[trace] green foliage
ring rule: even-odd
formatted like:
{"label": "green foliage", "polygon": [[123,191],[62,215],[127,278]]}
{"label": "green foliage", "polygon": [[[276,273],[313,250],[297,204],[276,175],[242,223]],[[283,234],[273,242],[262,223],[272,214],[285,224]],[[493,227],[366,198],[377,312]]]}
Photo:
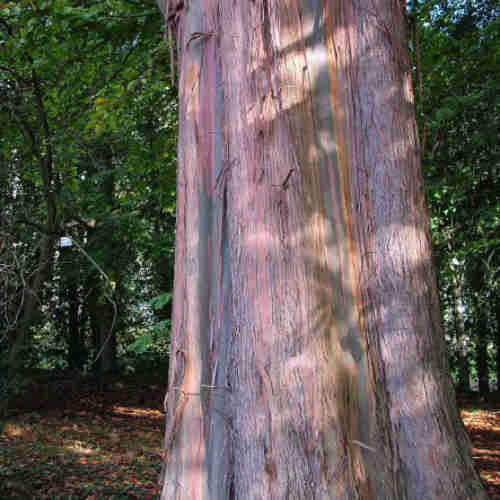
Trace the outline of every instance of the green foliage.
{"label": "green foliage", "polygon": [[[472,360],[478,353],[471,352],[487,338],[489,360],[492,360],[494,340],[492,336],[499,326],[495,317],[495,307],[500,289],[499,271],[500,267],[500,142],[500,99],[500,21],[498,3],[485,0],[477,0],[470,2],[414,2],[412,14],[418,25],[420,58],[414,53],[415,64],[420,61],[422,95],[418,95],[418,112],[420,132],[425,149],[423,159],[427,193],[431,211],[432,234],[439,275],[439,285],[447,335],[451,347],[452,361],[457,362],[456,292],[459,286],[465,308],[465,336],[469,347],[468,360],[474,376],[476,367]],[[414,34],[412,48],[417,48]]]}
{"label": "green foliage", "polygon": [[[136,333],[135,338],[128,346],[128,354],[135,357],[143,362],[148,361],[150,362],[163,363],[167,360],[169,352],[169,336],[171,325],[171,319],[165,319],[152,322],[148,329]],[[150,300],[147,304],[153,312],[155,311],[159,312],[163,310],[167,304],[171,301],[172,293],[162,293]],[[134,363],[129,361],[127,365],[130,372],[133,367]]]}
{"label": "green foliage", "polygon": [[[0,232],[9,235],[9,281],[12,285],[11,299],[2,316],[10,318],[11,322],[0,322],[0,355],[7,356],[5,340],[15,332],[17,312],[22,316],[27,278],[37,271],[40,242],[43,238],[48,216],[47,188],[55,198],[55,230],[58,236],[70,236],[80,247],[62,251],[55,248],[53,262],[40,294],[39,323],[33,325],[26,360],[39,366],[64,368],[77,353],[96,352],[94,329],[101,307],[111,302],[117,306],[118,318],[113,327],[120,353],[128,352],[120,344],[133,341],[132,350],[144,350],[144,344],[131,339],[131,331],[156,331],[151,325],[154,316],[164,332],[167,311],[152,311],[152,317],[136,316],[137,305],[146,303],[161,290],[170,290],[172,286],[175,200],[175,176],[177,113],[176,92],[169,79],[168,48],[162,34],[162,18],[154,1],[109,0],[77,2],[73,0],[38,0],[0,3],[0,203],[5,209],[0,219]],[[103,280],[101,269],[109,279]]]}
{"label": "green foliage", "polygon": [[172,297],[172,293],[162,293],[149,301],[149,304],[152,308],[155,311],[163,309],[170,301]]}

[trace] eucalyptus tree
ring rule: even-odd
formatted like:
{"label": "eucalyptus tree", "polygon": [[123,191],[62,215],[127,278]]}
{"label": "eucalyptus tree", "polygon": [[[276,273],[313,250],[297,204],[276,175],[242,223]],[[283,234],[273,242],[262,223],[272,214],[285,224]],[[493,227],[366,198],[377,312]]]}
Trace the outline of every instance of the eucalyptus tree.
{"label": "eucalyptus tree", "polygon": [[192,0],[188,3],[168,1],[162,5],[170,36],[177,33],[180,94],[176,258],[163,499],[315,498],[320,499],[483,499],[487,497],[472,464],[468,440],[458,414],[448,373],[422,180],[405,27],[404,2],[390,0],[311,2],[282,1],[228,2]]}

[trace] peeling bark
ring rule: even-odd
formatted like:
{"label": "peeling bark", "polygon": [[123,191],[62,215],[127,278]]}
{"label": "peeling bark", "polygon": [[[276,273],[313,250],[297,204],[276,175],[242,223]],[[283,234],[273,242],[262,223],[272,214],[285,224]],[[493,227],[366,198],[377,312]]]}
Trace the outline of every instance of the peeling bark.
{"label": "peeling bark", "polygon": [[189,1],[179,18],[180,116],[176,263],[166,436],[163,499],[398,499],[486,499],[470,458],[469,445],[455,405],[452,386],[448,377],[420,168],[402,2],[386,0],[333,1],[261,0],[242,2]]}

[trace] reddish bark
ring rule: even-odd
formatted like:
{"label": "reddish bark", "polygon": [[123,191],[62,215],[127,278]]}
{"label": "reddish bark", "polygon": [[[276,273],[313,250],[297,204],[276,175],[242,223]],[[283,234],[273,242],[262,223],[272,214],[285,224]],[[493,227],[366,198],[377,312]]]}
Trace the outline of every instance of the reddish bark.
{"label": "reddish bark", "polygon": [[180,121],[176,269],[166,442],[166,468],[162,499],[387,499],[486,498],[469,456],[469,444],[458,415],[447,370],[434,273],[432,267],[404,27],[403,2],[390,0],[245,2],[190,1],[179,16],[180,86]]}

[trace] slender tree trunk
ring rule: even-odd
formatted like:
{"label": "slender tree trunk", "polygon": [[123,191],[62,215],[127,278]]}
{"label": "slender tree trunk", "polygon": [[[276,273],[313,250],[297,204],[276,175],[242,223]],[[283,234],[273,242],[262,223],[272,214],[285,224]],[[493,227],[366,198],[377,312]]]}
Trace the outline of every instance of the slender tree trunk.
{"label": "slender tree trunk", "polygon": [[382,500],[481,499],[487,498],[469,456],[469,443],[456,408],[446,360],[420,168],[402,2],[393,0],[224,2],[216,0],[192,0],[188,3],[167,2],[167,20],[179,20],[180,82],[180,121],[176,266],[166,434],[163,499],[378,499]]}
{"label": "slender tree trunk", "polygon": [[81,323],[80,306],[80,297],[77,283],[68,283],[68,292],[67,292],[69,304],[67,329],[68,349],[68,363],[70,368],[78,372],[81,371],[85,362],[86,352],[82,330],[80,327]]}
{"label": "slender tree trunk", "polygon": [[481,259],[477,259],[473,265],[469,270],[469,280],[472,290],[472,300],[474,307],[474,320],[472,325],[475,342],[475,352],[476,370],[478,381],[479,391],[482,395],[488,393],[490,389],[489,384],[489,367],[488,344],[490,339],[487,311],[487,305],[484,301],[483,297],[485,288],[486,270],[484,263]]}
{"label": "slender tree trunk", "polygon": [[78,271],[79,266],[75,258],[75,254],[71,247],[61,247],[59,251],[59,261],[60,271],[62,278],[60,282],[60,296],[63,302],[67,302],[68,306],[62,313],[62,320],[59,327],[65,332],[65,336],[68,348],[68,355],[67,359],[69,368],[79,373],[82,369],[86,359],[86,349],[83,334],[84,328],[81,327],[82,323],[82,316],[80,308],[81,304],[80,288],[80,277]]}
{"label": "slender tree trunk", "polygon": [[[18,371],[23,361],[21,355],[23,349],[26,345],[30,329],[37,321],[40,315],[40,295],[43,286],[48,280],[51,274],[52,263],[54,255],[56,238],[53,233],[42,236],[40,244],[40,257],[38,262],[38,266],[33,278],[24,292],[25,298],[21,317],[18,324],[10,335],[8,363],[9,369],[9,379],[13,378]],[[51,223],[48,226],[51,232],[56,225]]]}
{"label": "slender tree trunk", "polygon": [[[114,228],[109,223],[98,221],[94,228],[88,230],[88,245],[89,249],[105,248],[105,252],[99,263],[107,274],[113,272],[115,284],[115,289],[111,298],[108,284],[105,283],[102,275],[103,271],[99,269],[94,270],[88,287],[91,291],[88,303],[94,343],[96,353],[95,368],[98,376],[100,389],[104,388],[104,375],[116,369],[116,332],[117,308],[116,301],[117,291],[120,287],[120,274],[124,271],[120,268],[121,262],[114,259],[116,255],[116,241],[113,237]],[[100,186],[102,195],[109,211],[113,207],[115,198],[115,177],[113,167],[113,150],[106,146],[96,152],[95,168],[97,172],[105,174]],[[108,287],[108,293],[104,292]]]}
{"label": "slender tree trunk", "polygon": [[463,392],[468,392],[471,390],[470,381],[469,356],[469,338],[465,331],[465,315],[464,317],[465,308],[463,300],[463,294],[461,277],[457,277],[455,281],[454,296],[454,311],[455,329],[457,348],[458,370],[458,389]]}
{"label": "slender tree trunk", "polygon": [[40,294],[45,283],[50,279],[57,238],[57,231],[59,223],[59,216],[57,206],[57,194],[60,188],[54,165],[52,147],[52,136],[44,101],[44,92],[35,69],[31,69],[31,89],[35,95],[36,105],[41,127],[39,137],[25,118],[20,118],[25,134],[26,142],[31,143],[31,152],[38,162],[39,171],[42,181],[42,186],[47,213],[45,227],[39,243],[40,249],[38,267],[29,281],[25,296],[26,296],[19,324],[10,336],[8,363],[9,379],[15,375],[22,363],[21,354],[28,338],[30,329],[37,320],[40,314]]}
{"label": "slender tree trunk", "polygon": [[116,330],[113,326],[113,318],[114,314],[113,305],[108,303],[99,307],[99,314],[100,318],[98,326],[98,332],[99,340],[98,342],[100,355],[97,361],[98,370],[100,374],[106,374],[116,370]]}
{"label": "slender tree trunk", "polygon": [[89,302],[89,310],[95,350],[97,358],[95,362],[95,368],[99,377],[115,370],[116,366],[116,332],[115,323],[116,321],[113,304],[109,302],[109,299],[100,294],[100,289],[97,287],[95,295],[92,296]]}
{"label": "slender tree trunk", "polygon": [[496,387],[497,391],[500,391],[500,296],[497,291],[495,303],[495,309],[496,327],[494,339],[495,339],[496,355],[495,359],[496,363],[496,382],[497,386]]}
{"label": "slender tree trunk", "polygon": [[481,304],[476,303],[476,320],[474,326],[476,330],[475,334],[476,338],[475,348],[476,366],[478,380],[479,394],[486,394],[490,392],[489,379],[488,332],[488,326],[486,316]]}

